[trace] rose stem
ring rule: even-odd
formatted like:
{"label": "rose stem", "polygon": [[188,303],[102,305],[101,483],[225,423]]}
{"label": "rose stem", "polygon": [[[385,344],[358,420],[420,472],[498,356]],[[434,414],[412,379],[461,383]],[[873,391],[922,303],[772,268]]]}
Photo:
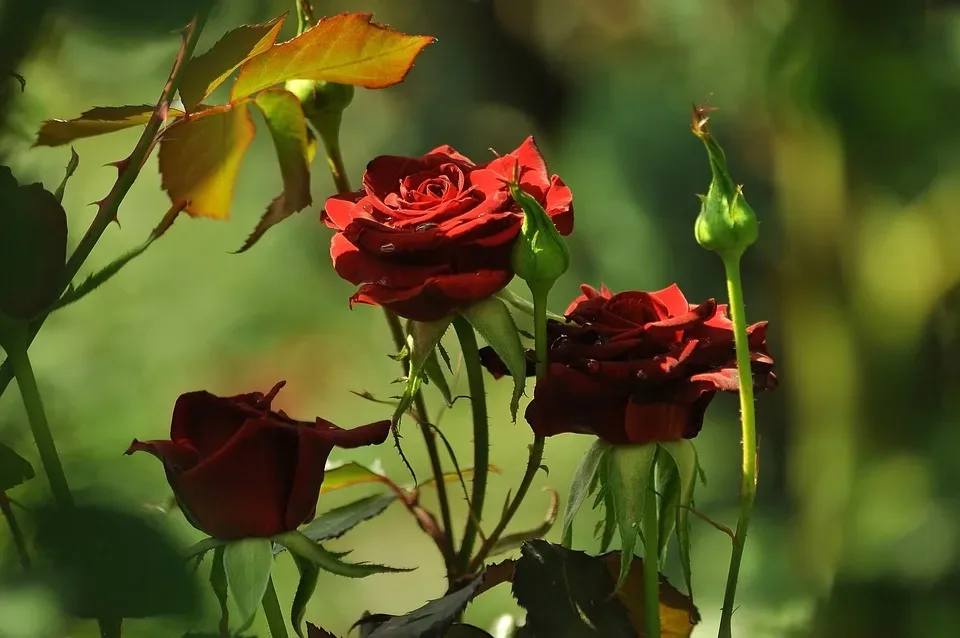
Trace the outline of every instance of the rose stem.
{"label": "rose stem", "polygon": [[272,575],[268,581],[267,587],[262,598],[262,606],[272,638],[287,638],[288,635],[284,618],[272,577]]}
{"label": "rose stem", "polygon": [[452,321],[459,340],[467,374],[473,421],[474,449],[474,474],[472,484],[471,505],[474,515],[468,517],[458,559],[465,564],[469,563],[478,532],[484,506],[489,460],[489,425],[483,376],[476,336],[470,323],[461,316],[457,316]]}
{"label": "rose stem", "polygon": [[312,5],[311,0],[297,0],[296,5],[298,20],[298,35],[310,29],[316,22]]}
{"label": "rose stem", "polygon": [[[157,134],[164,121],[165,106],[171,102],[179,86],[187,62],[191,57],[212,6],[207,3],[202,5],[197,14],[184,30],[181,47],[166,84],[158,101],[158,108],[154,111],[134,149],[126,160],[121,161],[116,181],[108,194],[100,203],[95,218],[67,262],[63,273],[63,288],[67,286],[76,275],[111,222],[116,219],[118,210],[125,196],[137,178],[142,167],[157,141]],[[0,394],[1,396],[15,375],[9,357],[0,367]],[[48,315],[43,315],[31,322],[27,339],[27,347],[32,342]]]}
{"label": "rose stem", "polygon": [[[422,392],[418,390],[414,396],[414,406],[417,413],[417,420],[428,454],[432,472],[435,480],[443,528],[444,546],[440,547],[448,574],[448,579],[452,581],[457,575],[451,513],[439,452],[434,433],[430,429],[428,412]],[[330,171],[339,194],[348,193],[352,191],[343,161],[339,138],[339,122],[337,126],[315,126],[324,146]],[[405,333],[399,317],[392,311],[384,306],[383,311],[397,352],[401,351],[406,343]],[[405,373],[409,372],[409,362],[405,359],[401,364]]]}
{"label": "rose stem", "polygon": [[[473,572],[479,569],[503,533],[524,499],[542,462],[545,439],[536,434],[530,448],[527,466],[515,496],[496,527],[483,544],[477,554],[470,563],[467,572]],[[544,291],[535,286],[531,286],[533,301],[533,309],[537,379],[541,379],[546,375],[548,367],[547,313],[547,300],[549,289]]]}
{"label": "rose stem", "polygon": [[26,540],[21,529],[11,506],[11,501],[4,491],[0,491],[0,512],[7,522],[16,551],[21,565],[26,572],[30,569],[31,563],[27,549]]}
{"label": "rose stem", "polygon": [[740,567],[757,487],[757,453],[753,381],[740,270],[740,256],[723,257],[728,291],[730,316],[733,323],[738,374],[742,433],[742,462],[740,496],[741,509],[735,533],[722,610],[719,633],[719,638],[732,638],[732,620]]}
{"label": "rose stem", "polygon": [[[644,579],[644,625],[646,638],[661,638],[661,627],[659,607],[660,590],[659,585],[659,514],[656,492],[648,486],[645,494],[643,515],[641,521],[643,535],[644,557],[643,573]],[[650,470],[653,474],[653,463]]]}

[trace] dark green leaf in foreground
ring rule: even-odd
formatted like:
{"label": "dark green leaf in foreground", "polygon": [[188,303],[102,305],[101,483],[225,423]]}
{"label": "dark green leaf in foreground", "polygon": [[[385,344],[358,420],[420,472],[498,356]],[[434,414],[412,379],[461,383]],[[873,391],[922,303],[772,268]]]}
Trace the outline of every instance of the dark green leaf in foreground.
{"label": "dark green leaf in foreground", "polygon": [[[455,621],[478,591],[483,581],[481,574],[463,588],[442,598],[434,600],[415,610],[402,616],[389,617],[368,634],[369,638],[443,638]],[[369,619],[380,619],[384,616],[370,616]]]}
{"label": "dark green leaf in foreground", "polygon": [[113,617],[139,618],[172,614],[193,614],[197,609],[199,594],[197,584],[185,563],[174,539],[158,527],[155,519],[101,505],[78,505],[67,512],[49,502],[35,511],[37,560],[50,567],[57,574],[57,584],[71,614],[82,618]]}
{"label": "dark green leaf in foreground", "polygon": [[13,449],[0,442],[0,492],[9,490],[22,484],[30,479],[34,478],[35,474],[31,464],[16,453]]}

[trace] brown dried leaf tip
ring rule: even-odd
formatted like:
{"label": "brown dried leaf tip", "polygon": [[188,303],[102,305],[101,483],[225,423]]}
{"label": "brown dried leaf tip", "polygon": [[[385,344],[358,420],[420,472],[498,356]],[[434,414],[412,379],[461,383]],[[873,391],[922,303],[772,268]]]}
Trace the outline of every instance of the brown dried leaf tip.
{"label": "brown dried leaf tip", "polygon": [[716,111],[718,107],[707,105],[708,100],[713,96],[712,92],[698,105],[693,105],[692,110],[692,131],[697,137],[702,137],[708,134],[706,126],[709,119],[709,113]]}

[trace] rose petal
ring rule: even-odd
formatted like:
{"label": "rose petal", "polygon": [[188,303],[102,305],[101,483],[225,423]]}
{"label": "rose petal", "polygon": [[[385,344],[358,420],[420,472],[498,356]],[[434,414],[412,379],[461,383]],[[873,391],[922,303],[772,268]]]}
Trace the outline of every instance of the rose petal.
{"label": "rose petal", "polygon": [[124,454],[129,455],[139,452],[147,452],[161,461],[168,473],[175,475],[192,468],[199,462],[199,455],[196,449],[187,443],[161,440],[140,441],[135,438]]}
{"label": "rose petal", "polygon": [[513,272],[484,270],[474,273],[443,275],[432,277],[419,287],[403,290],[399,290],[376,284],[365,284],[351,299],[351,303],[363,303],[388,307],[403,317],[419,321],[433,321],[454,314],[461,309],[475,302],[486,298],[505,287],[513,277]]}
{"label": "rose petal", "polygon": [[687,300],[675,282],[662,290],[651,293],[653,296],[658,298],[666,307],[670,316],[686,314],[690,309],[690,306]]}
{"label": "rose petal", "polygon": [[407,288],[419,286],[425,280],[433,276],[449,272],[449,265],[423,266],[406,265],[378,259],[363,251],[353,244],[343,235],[338,233],[331,239],[331,255],[334,267],[338,275],[349,282],[358,285],[367,282],[374,282],[390,288]]}
{"label": "rose petal", "polygon": [[352,218],[352,211],[359,201],[363,199],[364,193],[361,191],[357,192],[333,195],[327,199],[321,212],[321,221],[330,228],[341,230],[349,223]]}
{"label": "rose petal", "polygon": [[171,427],[171,439],[178,443],[189,443],[203,458],[213,454],[225,445],[237,434],[248,419],[257,415],[257,411],[253,407],[235,399],[218,397],[206,391],[185,393],[177,399],[173,413]]}
{"label": "rose petal", "polygon": [[558,176],[554,175],[551,180],[550,187],[546,194],[543,204],[545,211],[551,218],[559,233],[564,236],[571,234],[574,228],[574,215],[572,203],[572,192]]}

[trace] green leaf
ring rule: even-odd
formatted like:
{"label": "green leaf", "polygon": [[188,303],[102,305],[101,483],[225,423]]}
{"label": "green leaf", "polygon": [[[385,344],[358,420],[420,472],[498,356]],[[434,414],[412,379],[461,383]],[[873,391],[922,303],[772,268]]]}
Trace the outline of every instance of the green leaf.
{"label": "green leaf", "polygon": [[323,484],[321,488],[321,494],[364,483],[377,482],[389,485],[393,485],[392,481],[387,477],[357,462],[348,462],[325,471]]}
{"label": "green leaf", "polygon": [[594,442],[581,459],[575,471],[569,491],[569,498],[565,509],[562,527],[562,539],[561,544],[566,547],[572,547],[573,521],[584,501],[594,490],[597,482],[598,471],[602,460],[611,449],[611,445],[598,438]]}
{"label": "green leaf", "polygon": [[315,141],[311,144],[303,110],[299,101],[294,94],[283,89],[271,89],[260,92],[253,101],[262,113],[274,143],[283,180],[283,192],[274,199],[252,233],[238,252],[244,252],[254,245],[271,227],[311,204],[309,167],[316,149]]}
{"label": "green leaf", "polygon": [[324,629],[310,623],[307,623],[308,634],[307,635],[308,638],[337,638],[335,635],[329,632]]}
{"label": "green leaf", "polygon": [[[661,448],[667,452],[658,456],[665,456],[672,460],[678,483],[676,510],[670,518],[675,521],[679,551],[679,556],[686,586],[691,598],[693,597],[690,546],[690,507],[693,502],[697,479],[700,472],[696,449],[692,441],[684,439],[660,444]],[[658,461],[659,466],[665,461]]]}
{"label": "green leaf", "polygon": [[542,523],[534,528],[526,531],[505,535],[500,538],[494,546],[489,555],[494,556],[520,548],[523,543],[535,539],[542,538],[547,535],[552,528],[557,516],[559,508],[559,494],[554,490],[549,488],[551,498],[548,510]]}
{"label": "green leaf", "polygon": [[221,635],[229,635],[228,583],[224,560],[225,545],[219,545],[214,551],[213,563],[210,576],[210,584],[216,596],[220,609],[219,631]]}
{"label": "green leaf", "polygon": [[209,537],[199,541],[186,550],[185,555],[186,559],[195,558],[201,558],[208,552],[226,544],[226,541]]}
{"label": "green leaf", "polygon": [[56,198],[39,183],[20,186],[8,167],[0,165],[0,274],[0,313],[16,320],[29,320],[50,306],[56,299],[61,290],[67,243],[67,228],[66,213]]}
{"label": "green leaf", "polygon": [[496,297],[490,297],[463,310],[462,314],[501,358],[514,379],[514,390],[510,406],[511,414],[515,423],[520,399],[523,394],[526,380],[526,357],[516,324],[511,313],[503,301]]}
{"label": "green leaf", "polygon": [[[144,105],[109,107],[96,107],[84,112],[79,116],[71,120],[63,120],[57,119],[44,121],[39,129],[34,146],[44,146],[53,147],[63,145],[82,138],[96,136],[147,124],[156,107],[144,104]],[[167,110],[169,118],[178,118],[184,115],[183,111],[171,108]]]}
{"label": "green leaf", "polygon": [[640,522],[647,490],[654,488],[652,471],[658,448],[656,442],[645,445],[623,445],[613,446],[605,464],[607,474],[601,479],[611,494],[621,541],[621,568],[617,588],[623,585],[629,572],[637,542],[640,537]]}
{"label": "green leaf", "polygon": [[181,99],[187,111],[192,111],[221,84],[228,78],[231,73],[247,60],[266,51],[274,45],[285,18],[285,14],[265,23],[250,25],[243,25],[226,33],[216,44],[203,54],[191,59],[184,71],[179,88]]}
{"label": "green leaf", "polygon": [[159,160],[162,185],[174,204],[185,203],[185,211],[192,216],[225,219],[229,217],[235,184],[242,159],[254,136],[255,128],[246,103],[237,103],[204,110],[187,119],[180,120],[166,128],[160,141]]}
{"label": "green leaf", "polygon": [[[320,515],[300,531],[311,540],[316,542],[338,538],[360,523],[380,515],[397,499],[397,495],[392,492],[381,494],[373,495],[333,509]],[[282,552],[285,548],[280,544],[275,550],[275,554]]]}
{"label": "green leaf", "polygon": [[637,638],[637,632],[632,628],[625,606],[613,595],[614,583],[606,567],[601,559],[540,540],[534,540],[524,545],[513,576],[513,592],[518,602],[527,612],[527,624],[533,636],[540,638]]}
{"label": "green leaf", "polygon": [[289,80],[315,80],[362,86],[368,88],[383,88],[402,81],[419,52],[435,39],[428,36],[409,36],[380,25],[370,22],[371,14],[346,13],[321,20],[316,26],[293,39],[275,46],[245,62],[231,91],[231,100],[236,100]]}
{"label": "green leaf", "polygon": [[[34,509],[35,535],[38,558],[55,571],[57,585],[70,614],[80,618],[118,617],[139,618],[172,614],[194,614],[199,600],[198,584],[185,562],[174,538],[160,528],[156,517],[101,505],[76,504],[69,510],[49,501]],[[103,493],[102,488],[98,496],[105,499],[120,500],[116,495]]]}
{"label": "green leaf", "polygon": [[404,568],[395,568],[381,565],[366,563],[347,563],[342,561],[338,555],[325,549],[298,531],[291,531],[275,537],[275,541],[285,546],[292,552],[311,562],[324,570],[334,574],[351,578],[361,578],[380,573],[396,573],[412,571],[412,569]]}
{"label": "green leaf", "polygon": [[30,463],[5,444],[0,443],[0,492],[4,492],[18,486],[35,477],[35,473]]}
{"label": "green leaf", "polygon": [[439,599],[432,600],[421,607],[405,615],[392,617],[380,624],[369,634],[369,638],[425,638],[433,636],[442,636],[453,624],[476,594],[483,582],[482,573],[462,588]]}
{"label": "green leaf", "polygon": [[298,637],[304,638],[303,628],[306,609],[308,603],[316,589],[320,571],[320,567],[299,555],[293,554],[298,569],[300,574],[300,578],[291,609],[291,622]]}
{"label": "green leaf", "polygon": [[268,586],[273,562],[272,546],[269,539],[259,538],[250,538],[230,542],[226,545],[223,558],[228,585],[239,612],[241,626],[248,626],[255,615]]}

